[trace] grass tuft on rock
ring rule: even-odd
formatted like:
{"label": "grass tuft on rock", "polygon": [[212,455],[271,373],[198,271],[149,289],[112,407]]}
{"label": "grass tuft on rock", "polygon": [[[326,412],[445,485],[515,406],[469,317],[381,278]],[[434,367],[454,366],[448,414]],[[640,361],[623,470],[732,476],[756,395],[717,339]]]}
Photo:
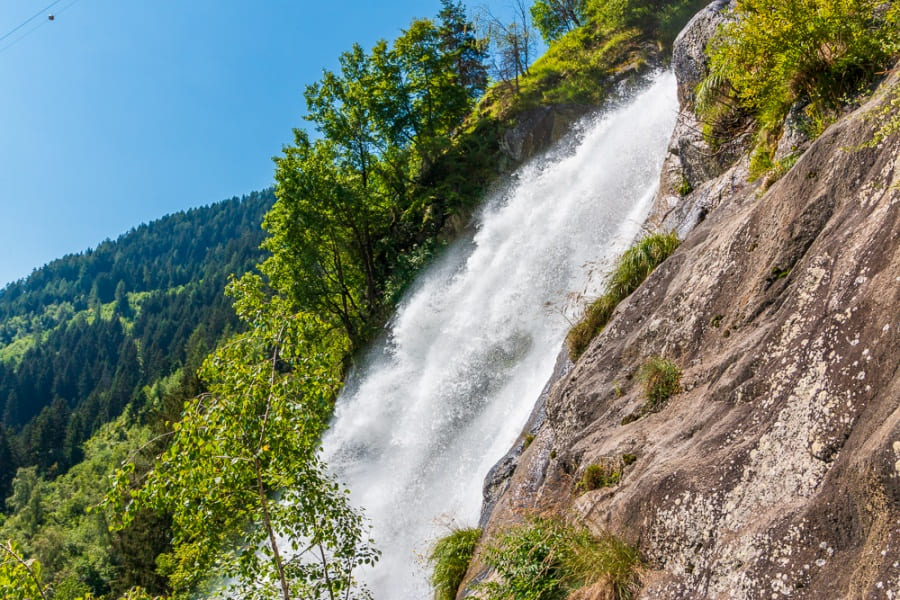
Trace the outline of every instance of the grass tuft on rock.
{"label": "grass tuft on rock", "polygon": [[646,236],[625,252],[617,262],[608,282],[604,293],[586,308],[584,318],[572,328],[567,336],[567,343],[572,359],[576,361],[587,348],[593,338],[600,333],[609,321],[618,304],[638,287],[654,269],[673,253],[680,242],[675,232],[653,234]]}
{"label": "grass tuft on rock", "polygon": [[672,396],[681,391],[680,383],[682,371],[678,365],[671,360],[661,357],[652,357],[638,370],[638,380],[642,383],[646,402],[641,413],[646,414],[657,410]]}
{"label": "grass tuft on rock", "polygon": [[585,469],[582,479],[576,486],[580,491],[585,492],[599,489],[605,487],[609,487],[618,484],[621,478],[621,466],[611,461],[606,460],[601,462],[588,465]]}
{"label": "grass tuft on rock", "polygon": [[498,580],[478,585],[477,594],[483,600],[553,600],[606,598],[624,600],[631,599],[640,566],[640,555],[636,549],[608,534],[595,536],[584,527],[566,523],[557,518],[532,517],[523,524],[510,528],[496,538],[486,551],[485,560],[496,572]]}
{"label": "grass tuft on rock", "polygon": [[429,562],[433,564],[433,571],[431,577],[431,582],[435,592],[434,600],[454,600],[467,570],[481,535],[481,530],[477,528],[454,529],[446,536],[438,540],[429,556]]}

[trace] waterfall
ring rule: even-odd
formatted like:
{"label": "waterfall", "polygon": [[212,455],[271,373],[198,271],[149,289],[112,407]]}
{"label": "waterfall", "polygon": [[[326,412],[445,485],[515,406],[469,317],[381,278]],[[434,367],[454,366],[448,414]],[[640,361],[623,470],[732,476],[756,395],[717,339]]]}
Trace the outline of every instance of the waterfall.
{"label": "waterfall", "polygon": [[654,195],[668,138],[674,126],[677,107],[674,76],[664,73],[628,104],[583,124],[568,145],[520,169],[505,188],[486,201],[473,235],[456,243],[420,277],[400,306],[384,341],[371,351],[364,367],[351,378],[338,401],[332,426],[324,440],[325,460],[349,487],[354,504],[363,508],[372,522],[375,542],[384,555],[375,568],[360,574],[378,600],[423,600],[431,597],[424,558],[434,540],[449,532],[448,526],[476,526],[478,519],[483,478],[496,460],[514,443],[552,369],[572,315],[572,296],[593,296],[602,283],[603,272],[636,236]]}

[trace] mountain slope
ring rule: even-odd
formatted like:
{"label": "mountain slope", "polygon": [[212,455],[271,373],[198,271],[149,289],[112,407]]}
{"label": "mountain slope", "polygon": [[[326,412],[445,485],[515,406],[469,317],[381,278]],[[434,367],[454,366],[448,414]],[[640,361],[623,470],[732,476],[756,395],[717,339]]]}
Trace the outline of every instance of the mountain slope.
{"label": "mountain slope", "polygon": [[139,227],[92,250],[58,259],[0,291],[0,455],[11,457],[0,462],[0,498],[8,496],[10,480],[19,466],[37,465],[44,474],[55,475],[81,460],[81,445],[99,426],[116,418],[129,403],[140,409],[155,392],[141,389],[177,372],[182,366],[189,365],[183,386],[197,386],[191,373],[219,338],[237,326],[229,301],[222,292],[228,276],[248,271],[263,258],[261,220],[275,200],[270,190],[175,214]]}

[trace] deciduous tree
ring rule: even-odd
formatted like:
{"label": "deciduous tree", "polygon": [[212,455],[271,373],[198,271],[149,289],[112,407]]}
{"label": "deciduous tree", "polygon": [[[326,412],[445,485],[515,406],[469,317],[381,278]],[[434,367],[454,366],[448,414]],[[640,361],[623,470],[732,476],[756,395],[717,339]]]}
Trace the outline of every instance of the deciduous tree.
{"label": "deciduous tree", "polygon": [[297,131],[294,146],[285,149],[283,157],[276,160],[277,202],[266,218],[265,225],[271,235],[264,244],[273,254],[261,267],[277,287],[285,291],[302,310],[321,315],[322,321],[337,320],[330,325],[342,327],[354,348],[360,347],[368,332],[379,295],[376,255],[376,236],[382,235],[391,219],[390,207],[373,195],[367,195],[357,172],[339,169],[340,151],[330,140],[310,141],[304,132]]}
{"label": "deciduous tree", "polygon": [[26,559],[21,549],[13,541],[9,540],[0,545],[0,596],[6,600],[48,600],[47,589],[42,580],[40,563],[33,560]]}
{"label": "deciduous tree", "polygon": [[[175,549],[167,564],[176,592],[193,588],[213,573],[231,581],[223,591],[248,599],[327,599],[368,597],[366,590],[355,588],[353,573],[359,566],[376,561],[377,553],[366,538],[363,516],[351,507],[344,491],[327,473],[318,455],[320,437],[330,413],[337,384],[319,322],[309,315],[292,313],[287,302],[278,297],[266,297],[260,277],[248,276],[229,285],[229,293],[235,297],[235,310],[248,329],[214,352],[201,371],[210,391],[186,406],[183,420],[176,424],[170,445],[139,489],[133,491],[126,517],[142,506],[172,512]],[[111,497],[112,507],[126,500],[129,475],[127,468],[118,475],[117,488],[124,493]]]}
{"label": "deciduous tree", "polygon": [[580,26],[584,18],[585,0],[536,0],[529,10],[534,23],[546,43],[551,43],[566,33]]}
{"label": "deciduous tree", "polygon": [[533,29],[529,16],[529,10],[523,0],[515,0],[514,7],[514,15],[512,21],[504,21],[485,9],[480,18],[492,49],[493,67],[494,76],[500,80],[513,85],[515,92],[519,93],[519,78],[528,74],[534,44]]}

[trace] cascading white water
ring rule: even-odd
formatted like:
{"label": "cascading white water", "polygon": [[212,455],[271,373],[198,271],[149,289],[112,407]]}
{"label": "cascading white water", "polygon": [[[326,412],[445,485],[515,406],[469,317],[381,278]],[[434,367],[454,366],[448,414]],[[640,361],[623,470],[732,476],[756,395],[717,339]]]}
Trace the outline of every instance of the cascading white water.
{"label": "cascading white water", "polygon": [[432,541],[448,532],[446,525],[473,526],[478,522],[483,478],[493,464],[514,443],[552,369],[569,324],[563,313],[570,292],[595,292],[603,278],[591,276],[591,265],[603,264],[618,256],[636,235],[656,188],[661,164],[677,111],[674,76],[665,73],[628,105],[584,125],[573,152],[559,153],[521,168],[507,189],[490,200],[481,214],[474,238],[458,242],[420,280],[400,307],[384,343],[373,350],[364,369],[353,377],[338,402],[334,422],[324,441],[326,461],[351,490],[353,503],[364,508],[373,525],[373,536],[383,555],[375,569],[361,574],[378,600],[422,600],[431,596],[422,559]]}

